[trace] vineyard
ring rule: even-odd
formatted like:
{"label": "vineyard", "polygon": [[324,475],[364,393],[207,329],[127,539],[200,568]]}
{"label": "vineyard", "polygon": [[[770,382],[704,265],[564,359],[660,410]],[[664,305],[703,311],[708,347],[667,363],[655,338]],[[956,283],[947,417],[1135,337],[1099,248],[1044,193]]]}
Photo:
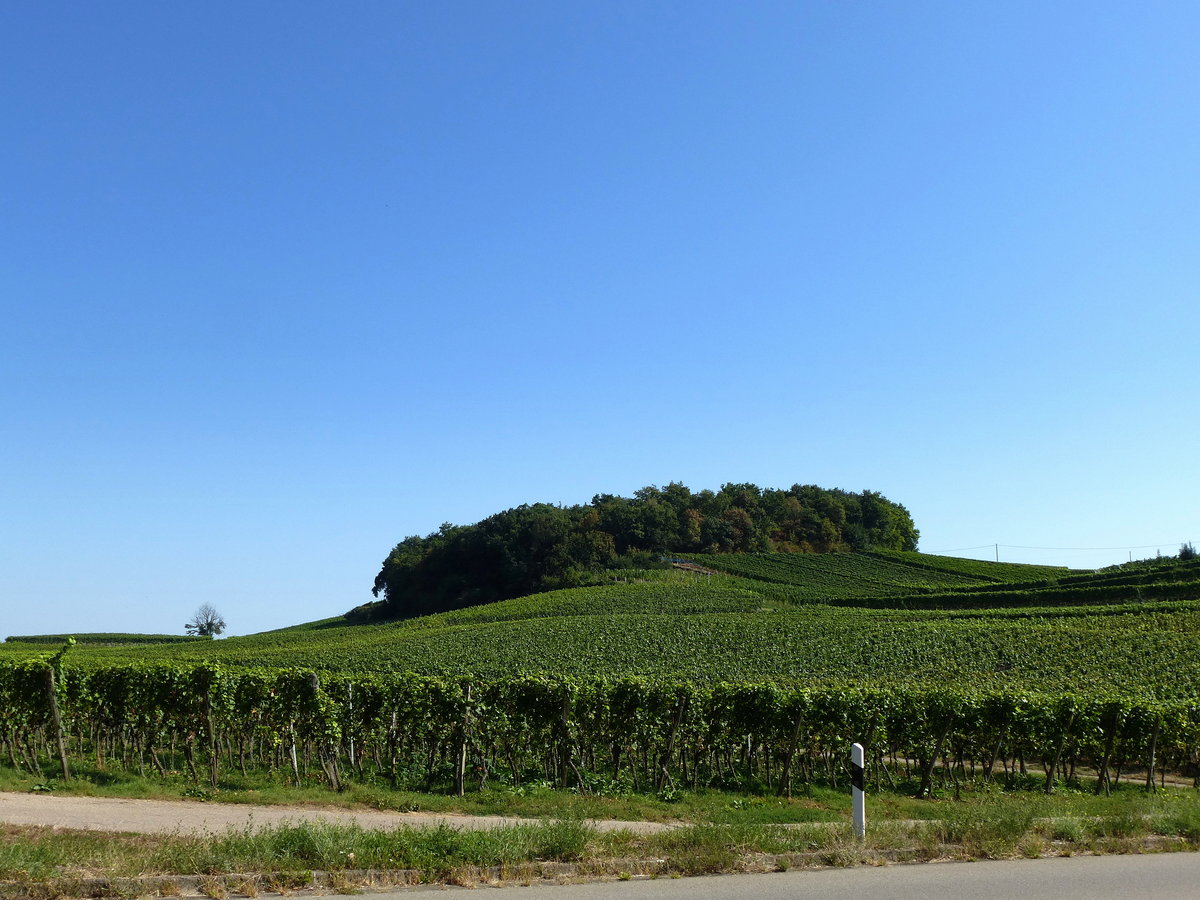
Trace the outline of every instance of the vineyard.
{"label": "vineyard", "polygon": [[[868,684],[942,684],[948,680],[1033,690],[1085,690],[1091,688],[1158,697],[1188,697],[1200,690],[1195,636],[1200,628],[1200,611],[1191,603],[1089,615],[1074,608],[1059,616],[1052,610],[1020,610],[1007,615],[896,612],[834,608],[684,615],[655,613],[548,617],[447,625],[421,620],[405,625],[303,632],[215,642],[211,649],[185,645],[156,648],[155,658],[190,664],[217,662],[229,667],[303,667],[326,673],[418,672],[423,674],[498,677],[514,673],[679,678],[700,683],[773,680],[780,683],[807,684],[860,680]],[[80,650],[76,667],[86,669],[141,661],[145,653],[115,647]]]}
{"label": "vineyard", "polygon": [[388,624],[350,626],[337,619],[246,637],[152,645],[80,644],[50,660],[45,644],[10,642],[0,645],[0,752],[11,766],[36,773],[69,769],[73,760],[150,772],[183,771],[215,785],[223,772],[270,771],[298,780],[317,776],[336,788],[356,777],[442,790],[534,779],[585,791],[618,781],[640,790],[753,783],[784,794],[811,780],[838,781],[846,744],[860,739],[872,754],[871,777],[885,784],[905,778],[927,793],[937,781],[975,776],[1016,781],[1032,770],[1053,782],[1087,769],[1104,789],[1131,771],[1200,773],[1200,589],[1194,564],[1182,562],[1093,573],[895,554],[752,554],[688,557],[709,571],[624,571],[610,584],[545,593]]}
{"label": "vineyard", "polygon": [[218,666],[117,666],[57,675],[54,663],[38,661],[0,667],[5,751],[12,765],[40,773],[48,757],[68,776],[72,757],[142,771],[180,769],[217,787],[223,770],[270,769],[289,773],[298,783],[314,770],[338,790],[346,777],[418,778],[427,789],[449,779],[458,792],[494,777],[515,784],[532,777],[587,791],[596,780],[628,778],[635,790],[759,781],[782,795],[813,779],[837,781],[845,746],[856,738],[871,749],[873,779],[920,778],[919,793],[928,793],[938,763],[945,777],[1016,779],[1036,763],[1049,779],[1071,779],[1081,765],[1098,770],[1100,786],[1113,785],[1130,766],[1195,771],[1200,730],[1200,701],[1137,701],[1096,691],[1085,694],[841,686],[787,687],[768,683],[699,685],[685,681],[619,678],[510,677],[483,679],[419,676],[326,676],[295,670],[227,671]]}
{"label": "vineyard", "polygon": [[64,634],[8,636],[5,642],[30,644],[51,645],[57,648],[70,638],[82,643],[110,646],[153,644],[184,643],[211,640],[211,636],[117,633],[92,633],[88,634],[72,635]]}
{"label": "vineyard", "polygon": [[751,579],[788,585],[796,589],[793,595],[797,601],[818,602],[839,599],[902,596],[922,591],[963,589],[977,586],[984,580],[972,576],[908,565],[902,562],[865,554],[806,554],[764,553],[760,554],[698,554],[687,557],[704,566]]}
{"label": "vineyard", "polygon": [[911,551],[874,550],[869,555],[874,557],[897,562],[913,568],[926,569],[936,572],[958,574],[983,582],[1016,583],[1040,579],[1054,579],[1069,575],[1071,571],[1062,567],[1014,563],[1005,563],[954,557],[940,556]]}

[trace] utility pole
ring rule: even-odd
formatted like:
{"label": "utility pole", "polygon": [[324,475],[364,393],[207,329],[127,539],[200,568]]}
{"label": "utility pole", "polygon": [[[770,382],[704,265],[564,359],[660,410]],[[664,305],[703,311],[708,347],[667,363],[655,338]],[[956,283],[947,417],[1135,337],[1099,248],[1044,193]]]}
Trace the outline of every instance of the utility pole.
{"label": "utility pole", "polygon": [[996,543],[995,546],[995,560],[998,564],[999,561],[998,543]]}

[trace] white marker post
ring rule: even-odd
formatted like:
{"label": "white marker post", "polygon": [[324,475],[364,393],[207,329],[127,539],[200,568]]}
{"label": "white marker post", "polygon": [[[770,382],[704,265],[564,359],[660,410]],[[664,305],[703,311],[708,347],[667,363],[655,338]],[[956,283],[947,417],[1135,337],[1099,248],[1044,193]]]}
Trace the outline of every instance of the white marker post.
{"label": "white marker post", "polygon": [[853,822],[855,836],[859,838],[865,837],[866,824],[865,807],[865,786],[864,747],[859,743],[852,743],[851,748],[851,771]]}

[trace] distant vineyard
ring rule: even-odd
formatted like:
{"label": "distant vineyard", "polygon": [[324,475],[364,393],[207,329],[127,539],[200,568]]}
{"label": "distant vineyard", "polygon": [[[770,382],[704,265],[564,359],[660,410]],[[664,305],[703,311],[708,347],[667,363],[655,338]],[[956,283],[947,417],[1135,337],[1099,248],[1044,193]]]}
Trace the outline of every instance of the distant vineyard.
{"label": "distant vineyard", "polygon": [[184,643],[211,641],[211,636],[117,633],[79,633],[75,634],[30,635],[6,637],[5,642],[60,646],[69,638],[73,638],[77,643],[115,646],[124,645]]}
{"label": "distant vineyard", "polygon": [[747,578],[793,586],[798,589],[793,596],[814,601],[908,595],[915,592],[975,587],[981,584],[981,578],[917,567],[866,554],[837,553],[821,554],[760,553],[756,554],[690,554],[686,558],[704,566]]}
{"label": "distant vineyard", "polygon": [[637,613],[652,609],[657,613],[672,615],[686,615],[721,612],[752,612],[761,609],[762,597],[748,587],[737,587],[733,581],[720,580],[715,584],[708,580],[669,578],[670,572],[655,577],[647,582],[614,583],[609,585],[556,591],[443,613],[408,622],[409,627],[419,624],[438,627],[523,619],[589,615],[611,615]]}
{"label": "distant vineyard", "polygon": [[861,554],[841,553],[810,555],[773,553],[725,555],[691,554],[686,559],[744,580],[737,586],[748,586],[770,601],[782,604],[822,604],[883,609],[999,609],[1017,606],[1041,607],[1119,604],[1135,600],[1200,600],[1200,561],[1137,569],[1130,572],[1074,573],[1067,569],[933,557],[901,552],[881,551]]}
{"label": "distant vineyard", "polygon": [[[879,597],[828,598],[820,602],[830,605],[869,609],[948,610],[1000,610],[1014,607],[1051,608],[1059,606],[1122,605],[1134,602],[1175,600],[1192,601],[1200,598],[1200,581],[1179,582],[1163,581],[1137,586],[1134,590],[1127,586],[1102,583],[1073,586],[1037,586],[1028,588],[1011,585],[991,585],[975,590],[946,593],[913,593]],[[768,588],[762,591],[783,602],[815,602],[789,589],[772,591]]]}
{"label": "distant vineyard", "polygon": [[1071,574],[1071,570],[1064,567],[1014,563],[1006,563],[926,554],[914,551],[873,550],[870,555],[889,560],[900,562],[913,567],[949,573],[954,573],[985,581],[1021,583],[1057,578]]}
{"label": "distant vineyard", "polygon": [[[850,679],[869,685],[913,685],[984,684],[1024,690],[1103,690],[1123,695],[1184,698],[1200,695],[1200,612],[1192,604],[1118,607],[1126,612],[1091,616],[1077,609],[1059,617],[1048,607],[1006,616],[983,612],[868,610],[832,607],[684,614],[654,613],[540,617],[479,622],[415,620],[411,623],[273,634],[224,640],[205,645],[165,645],[155,649],[155,659],[194,664],[212,661],[231,666],[304,667],[328,673],[414,672],[435,675],[468,674],[495,679],[513,673],[665,677],[709,684],[726,680],[811,684]],[[123,647],[80,649],[73,664],[88,669],[146,658]]]}

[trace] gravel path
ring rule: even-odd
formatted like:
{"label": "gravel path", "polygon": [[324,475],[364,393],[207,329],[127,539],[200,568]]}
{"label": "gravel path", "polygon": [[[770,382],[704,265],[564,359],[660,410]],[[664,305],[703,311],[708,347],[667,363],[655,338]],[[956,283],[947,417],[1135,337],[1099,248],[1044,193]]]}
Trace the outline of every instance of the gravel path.
{"label": "gravel path", "polygon": [[[366,828],[391,829],[403,826],[426,827],[444,824],[463,829],[483,829],[506,825],[529,824],[532,820],[513,817],[391,812],[334,808],[299,807],[67,796],[0,792],[0,822],[21,825],[40,825],[64,828],[142,833],[223,831],[229,828],[270,825],[286,822],[320,821],[344,824],[354,822]],[[671,826],[659,823],[595,820],[588,823],[603,831],[626,829],[639,833],[667,831]]]}

